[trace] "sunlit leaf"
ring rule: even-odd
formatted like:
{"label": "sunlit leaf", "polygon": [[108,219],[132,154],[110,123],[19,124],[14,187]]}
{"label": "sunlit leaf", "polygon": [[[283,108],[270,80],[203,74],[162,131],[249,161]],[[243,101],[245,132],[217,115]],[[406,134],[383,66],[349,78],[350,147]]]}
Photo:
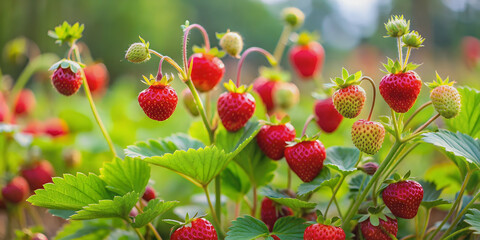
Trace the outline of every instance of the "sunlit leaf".
{"label": "sunlit leaf", "polygon": [[437,185],[433,182],[420,180],[419,183],[421,184],[424,191],[423,198],[421,205],[427,208],[427,209],[435,207],[439,205],[447,204],[451,203],[450,202],[439,198],[441,193],[442,192],[444,188],[438,189],[437,191]]}
{"label": "sunlit leaf", "polygon": [[134,192],[130,192],[123,196],[116,196],[111,200],[101,200],[97,203],[88,205],[71,217],[72,220],[84,220],[100,218],[118,218],[127,219],[131,210],[135,205],[139,199],[139,194]]}
{"label": "sunlit leaf", "polygon": [[245,172],[248,176],[251,184],[257,186],[262,186],[267,184],[272,181],[274,176],[274,172],[277,167],[277,162],[270,159],[263,153],[256,142],[253,141],[245,147],[234,159],[234,160]]}
{"label": "sunlit leaf", "polygon": [[303,208],[310,209],[315,208],[316,204],[317,203],[312,203],[308,202],[295,198],[293,198],[285,194],[278,191],[274,190],[270,187],[266,187],[262,188],[261,192],[259,193],[269,198],[273,201],[281,205],[283,205],[295,210],[305,209]]}
{"label": "sunlit leaf", "polygon": [[222,194],[224,194],[231,199],[237,202],[243,199],[243,198],[250,190],[251,186],[248,175],[244,171],[243,169],[239,167],[237,163],[231,162],[227,167],[221,174],[222,184]]}
{"label": "sunlit leaf", "polygon": [[169,137],[157,140],[150,140],[138,142],[133,145],[128,146],[125,150],[125,155],[134,158],[138,158],[142,159],[150,157],[162,156],[168,153],[173,153],[177,150],[181,150],[196,149],[201,148],[206,146],[200,141],[192,138],[185,134],[176,134]]}
{"label": "sunlit leaf", "polygon": [[463,133],[467,134],[475,138],[480,137],[480,111],[478,111],[478,107],[480,104],[480,91],[467,87],[459,87],[458,90],[461,96],[461,109],[459,113],[455,118],[449,119],[444,119],[447,125],[449,130],[453,132],[459,131]]}
{"label": "sunlit leaf", "polygon": [[322,187],[327,187],[331,188],[335,187],[341,177],[338,174],[334,176],[333,176],[328,168],[324,168],[321,172],[315,179],[310,182],[306,183],[303,183],[299,186],[297,194],[301,196],[307,195],[317,191]]}
{"label": "sunlit leaf", "polygon": [[129,192],[133,191],[142,195],[148,182],[150,178],[150,168],[146,162],[140,160],[127,157],[123,160],[119,158],[115,158],[112,162],[105,162],[103,166],[100,170],[100,178],[107,184],[107,188],[112,191],[120,195],[124,195]]}
{"label": "sunlit leaf", "polygon": [[269,231],[266,225],[261,221],[257,219],[247,215],[246,216],[240,217],[233,221],[231,226],[229,228],[230,231],[228,231],[225,240],[252,240],[260,238],[269,236]]}
{"label": "sunlit leaf", "polygon": [[298,240],[303,240],[304,231],[308,226],[308,224],[305,224],[305,219],[300,218],[291,216],[286,216],[288,217],[284,217],[280,218],[275,222],[271,235],[275,235],[281,239]]}
{"label": "sunlit leaf", "polygon": [[163,214],[167,211],[179,204],[179,202],[177,201],[171,201],[165,202],[161,200],[157,199],[152,199],[154,200],[149,201],[147,206],[143,209],[144,212],[136,216],[135,219],[134,223],[132,223],[132,227],[138,228],[143,226],[154,220],[157,217]]}
{"label": "sunlit leaf", "polygon": [[355,166],[359,158],[360,152],[357,148],[347,147],[331,147],[326,150],[327,156],[324,165],[328,166],[340,172],[345,175],[352,173],[358,169]]}

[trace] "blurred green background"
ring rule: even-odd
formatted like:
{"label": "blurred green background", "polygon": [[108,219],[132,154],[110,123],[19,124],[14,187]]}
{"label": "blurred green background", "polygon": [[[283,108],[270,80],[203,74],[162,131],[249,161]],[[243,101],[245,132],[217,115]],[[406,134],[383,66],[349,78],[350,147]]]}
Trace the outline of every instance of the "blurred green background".
{"label": "blurred green background", "polygon": [[[186,20],[203,25],[208,32],[212,45],[217,47],[216,32],[224,32],[228,29],[242,33],[246,47],[257,46],[273,52],[282,30],[281,11],[284,7],[295,6],[306,13],[305,25],[299,30],[318,31],[327,55],[322,76],[324,81],[339,75],[343,66],[351,72],[361,70],[378,83],[383,75],[380,70],[387,57],[396,58],[396,42],[392,39],[383,37],[385,33],[383,25],[392,14],[402,14],[411,21],[411,29],[416,30],[425,38],[424,48],[413,50],[411,61],[423,64],[417,71],[425,83],[435,78],[435,69],[443,77],[448,76],[459,84],[479,88],[480,82],[479,71],[467,68],[462,54],[461,41],[464,36],[480,37],[480,1],[458,0],[311,0],[293,1],[271,0],[258,1],[248,0],[185,0],[169,1],[87,0],[79,1],[57,0],[1,0],[0,5],[0,50],[12,39],[22,36],[34,41],[42,53],[51,52],[64,57],[68,46],[58,47],[46,33],[65,20],[71,23],[78,22],[86,24],[82,40],[89,48],[93,59],[104,62],[110,73],[110,85],[106,94],[96,99],[99,111],[119,151],[136,141],[167,136],[176,132],[187,132],[192,122],[200,120],[189,116],[180,101],[173,116],[165,122],[156,122],[146,117],[139,106],[136,97],[146,86],[140,82],[142,74],[156,74],[159,59],[154,57],[146,64],[132,64],[124,59],[125,50],[141,36],[150,43],[151,48],[171,57],[181,64],[181,43],[182,31],[180,27]],[[31,118],[20,120],[19,124],[24,124],[33,119],[44,120],[53,116],[60,116],[66,120],[73,132],[70,136],[55,140],[39,138],[34,144],[42,148],[45,158],[54,163],[59,173],[66,172],[97,172],[103,161],[108,159],[108,148],[93,118],[83,92],[71,97],[65,97],[53,91],[47,74],[38,75],[26,86],[34,90],[37,98],[37,108]],[[452,194],[458,189],[458,173],[443,155],[426,146],[417,149],[401,167],[401,172],[410,169],[414,175],[437,181],[440,186],[447,186],[446,192]],[[164,169],[153,167],[152,177],[160,197],[169,200],[177,199],[186,204],[197,201],[191,196],[202,191],[180,177]],[[312,112],[314,101],[310,95],[315,86],[313,82],[301,82],[292,71],[292,80],[299,85],[301,93],[301,103],[289,112],[294,126],[301,130],[304,120]],[[354,120],[345,120],[334,134],[321,136],[321,140],[327,147],[335,145],[353,146],[350,139],[350,127]],[[27,59],[11,62],[6,52],[2,50],[0,66],[4,73],[16,80],[26,63]],[[253,54],[247,61],[242,79],[244,83],[251,83],[258,75],[258,67],[267,64],[263,58]],[[62,150],[69,147],[81,150],[84,163],[77,168],[67,169],[62,159]],[[286,165],[284,161],[279,163],[274,184],[283,187],[286,180]],[[230,57],[224,57],[227,71],[223,82],[235,75],[237,60]],[[382,98],[378,96],[374,116],[390,114]],[[203,44],[200,33],[195,30],[191,35],[190,46]],[[433,113],[431,108],[416,119],[416,124],[426,121]],[[416,106],[428,101],[428,89],[424,87]],[[185,86],[177,78],[173,86],[179,94]],[[291,70],[286,56],[281,63],[284,69]],[[389,147],[388,138],[379,156],[384,156]],[[316,133],[319,129],[313,124],[308,128],[309,133]],[[220,84],[214,92],[217,97],[223,90]],[[18,150],[17,159],[25,157],[26,153]],[[170,66],[164,66],[165,72],[175,71]],[[439,163],[427,171],[432,162]],[[366,116],[369,111],[363,111],[362,116]],[[442,119],[436,122],[442,127]],[[372,90],[366,86],[369,95]]]}

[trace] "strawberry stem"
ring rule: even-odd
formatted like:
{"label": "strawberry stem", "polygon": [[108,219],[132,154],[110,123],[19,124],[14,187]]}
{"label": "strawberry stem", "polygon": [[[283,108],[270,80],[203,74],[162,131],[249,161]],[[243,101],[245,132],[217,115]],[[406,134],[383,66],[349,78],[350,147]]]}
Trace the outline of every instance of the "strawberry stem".
{"label": "strawberry stem", "polygon": [[306,121],[303,128],[301,136],[302,138],[304,137],[308,126],[311,121],[315,119],[315,117],[313,114],[309,116]]}
{"label": "strawberry stem", "polygon": [[404,128],[408,127],[407,126],[418,113],[428,106],[432,104],[432,101],[429,101],[425,103],[418,108],[407,120],[404,125]]}
{"label": "strawberry stem", "polygon": [[[162,238],[157,231],[151,222],[149,222],[147,226],[148,226],[148,227],[154,234],[157,240],[162,240]],[[135,205],[135,207],[138,211],[141,214],[145,212],[142,209],[143,205],[142,200],[141,198],[139,202],[141,206],[140,208],[138,205]]]}
{"label": "strawberry stem", "polygon": [[272,66],[276,65],[276,62],[274,56],[272,55],[267,51],[261,48],[257,47],[251,47],[244,51],[239,61],[237,69],[236,84],[237,88],[240,87],[240,81],[241,69],[247,55],[252,52],[258,52],[264,55],[269,61]]}
{"label": "strawberry stem", "polygon": [[161,80],[163,76],[162,71],[162,64],[164,60],[164,57],[160,58],[158,70],[156,78],[157,81],[160,81]]}
{"label": "strawberry stem", "polygon": [[175,68],[182,76],[183,79],[181,80],[184,80],[188,78],[186,72],[171,58],[167,56],[161,54],[154,50],[150,49],[149,48],[149,52],[159,57],[160,58],[162,58]]}
{"label": "strawberry stem", "polygon": [[220,239],[223,239],[224,234],[219,221],[215,212],[215,210],[211,201],[209,193],[208,188],[207,186],[204,186],[203,189],[205,193],[209,207],[211,212],[212,218],[216,227],[217,231],[218,234]]}
{"label": "strawberry stem", "polygon": [[285,24],[281,34],[278,42],[274,51],[274,53],[273,55],[278,62],[280,63],[286,46],[287,42],[292,31],[292,27],[290,25],[286,24]]}
{"label": "strawberry stem", "polygon": [[438,112],[436,115],[431,118],[424,124],[414,131],[412,135],[414,135],[418,133],[428,126],[431,123],[439,117],[440,117],[440,115]]}
{"label": "strawberry stem", "polygon": [[[475,202],[476,200],[480,198],[480,190],[470,201],[456,217],[453,221],[449,228],[444,234],[444,236],[450,232],[458,223],[467,212],[470,208]],[[449,237],[447,237],[444,239],[449,239]],[[458,198],[456,199],[460,199],[462,198]]]}
{"label": "strawberry stem", "polygon": [[371,107],[367,121],[370,121],[373,111],[375,105],[376,95],[376,88],[375,83],[370,77],[366,76],[365,76],[359,81],[361,82],[365,80],[367,80],[372,85],[373,95],[372,105]]}
{"label": "strawberry stem", "polygon": [[[397,37],[397,45],[398,51],[399,63],[402,64],[403,62],[403,55],[401,43],[401,37]],[[403,66],[400,67],[403,69]]]}
{"label": "strawberry stem", "polygon": [[210,44],[207,32],[206,31],[201,25],[197,24],[193,24],[189,26],[184,30],[183,47],[183,61],[184,65],[183,67],[186,73],[187,71],[188,66],[187,57],[187,48],[188,36],[191,29],[196,28],[200,30],[204,39],[205,45],[205,49],[207,53],[210,49]]}
{"label": "strawberry stem", "polygon": [[409,46],[407,52],[405,59],[405,61],[403,67],[406,67],[407,66],[411,51],[412,47]]}

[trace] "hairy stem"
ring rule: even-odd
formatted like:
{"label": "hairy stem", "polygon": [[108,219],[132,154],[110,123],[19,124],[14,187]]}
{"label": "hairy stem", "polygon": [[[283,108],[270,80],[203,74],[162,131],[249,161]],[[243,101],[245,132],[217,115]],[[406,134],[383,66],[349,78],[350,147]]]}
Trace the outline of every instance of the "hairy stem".
{"label": "hairy stem", "polygon": [[340,206],[335,196],[334,197],[334,202],[336,206],[338,214],[339,214],[340,219],[343,219],[343,217]]}
{"label": "hairy stem", "polygon": [[150,49],[149,48],[149,52],[168,62],[171,65],[177,70],[179,74],[181,74],[183,79],[181,80],[184,80],[188,78],[186,73],[173,59],[167,56],[161,54],[154,50]]}
{"label": "hairy stem", "polygon": [[424,239],[430,218],[431,209],[426,209],[426,215],[425,222],[423,228],[420,233],[420,237],[417,239],[421,240]]}
{"label": "hairy stem", "polygon": [[416,110],[407,120],[404,124],[404,128],[408,127],[407,126],[413,119],[417,114],[427,107],[433,103],[430,101],[429,101],[425,103],[418,108]]}
{"label": "hairy stem", "polygon": [[223,240],[224,232],[223,234],[223,229],[219,226],[221,226],[217,217],[215,210],[211,201],[207,185],[203,187],[207,199],[208,205],[209,205],[213,220],[217,229],[217,232],[221,240],[222,238]]}
{"label": "hairy stem", "polygon": [[366,76],[365,76],[359,81],[363,81],[365,80],[369,82],[371,84],[373,92],[372,106],[371,107],[367,121],[370,121],[373,111],[375,105],[376,95],[376,88],[375,83],[370,77]]}
{"label": "hairy stem", "polygon": [[424,124],[414,131],[412,135],[414,135],[418,133],[424,129],[430,124],[434,121],[439,117],[440,117],[440,114],[437,114],[431,118]]}
{"label": "hairy stem", "polygon": [[[401,37],[397,37],[397,45],[398,51],[399,63],[402,65],[403,61],[403,55],[401,43]],[[403,65],[402,67],[401,65],[402,69],[403,69]]]}
{"label": "hairy stem", "polygon": [[292,31],[292,27],[288,26],[290,25],[285,25],[283,29],[278,42],[274,51],[274,53],[273,55],[278,62],[279,63],[280,63],[286,46],[288,39]]}
{"label": "hairy stem", "polygon": [[332,188],[332,196],[328,203],[324,214],[324,217],[326,220],[328,212],[331,205],[334,200],[336,195],[340,188],[345,178],[345,176],[346,175],[342,174],[338,184],[337,185],[333,190]]}
{"label": "hairy stem", "polygon": [[395,137],[397,141],[400,141],[401,139],[401,132],[400,134],[399,128],[396,117],[395,113],[393,109],[391,109],[392,120],[393,122],[395,133]]}
{"label": "hairy stem", "polygon": [[309,116],[306,121],[302,130],[301,138],[302,137],[304,137],[306,133],[307,128],[310,122],[315,119],[315,117],[313,114]]}
{"label": "hairy stem", "polygon": [[405,59],[405,63],[404,61],[403,67],[406,67],[407,66],[410,55],[412,48],[413,47],[408,47],[407,53]]}
{"label": "hairy stem", "polygon": [[201,25],[197,24],[193,24],[189,26],[184,30],[183,47],[183,67],[186,73],[188,68],[187,55],[187,45],[189,32],[194,28],[196,28],[200,30],[204,39],[206,52],[208,52],[210,48],[210,44],[207,32],[206,31]]}
{"label": "hairy stem", "polygon": [[276,65],[276,61],[274,60],[275,58],[267,51],[261,48],[257,47],[251,47],[246,50],[245,50],[240,59],[238,64],[237,71],[236,82],[236,86],[239,87],[240,85],[240,83],[241,69],[247,55],[253,52],[258,52],[262,54],[269,60],[270,64],[275,65]]}

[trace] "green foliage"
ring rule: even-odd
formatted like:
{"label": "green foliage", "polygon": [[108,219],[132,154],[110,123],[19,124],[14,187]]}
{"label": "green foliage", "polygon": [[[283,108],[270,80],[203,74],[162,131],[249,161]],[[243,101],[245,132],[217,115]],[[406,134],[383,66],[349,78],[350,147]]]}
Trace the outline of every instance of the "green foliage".
{"label": "green foliage", "polygon": [[275,202],[281,205],[283,205],[295,210],[298,211],[302,209],[311,209],[315,208],[316,204],[317,203],[312,203],[308,202],[295,198],[293,198],[285,194],[275,190],[268,186],[266,187],[265,187],[261,190],[261,194],[269,198]]}
{"label": "green foliage", "polygon": [[165,202],[161,200],[157,199],[154,199],[149,201],[147,206],[143,209],[144,212],[136,216],[134,221],[132,224],[133,227],[138,228],[145,226],[147,224],[152,221],[157,217],[165,213],[165,212],[178,205],[180,203],[177,201],[173,201]]}
{"label": "green foliage", "polygon": [[466,222],[471,225],[470,230],[474,231],[474,234],[479,235],[480,235],[480,210],[476,209],[471,209],[468,214],[465,215],[465,222]]}
{"label": "green foliage", "polygon": [[356,171],[357,169],[355,166],[359,158],[360,152],[357,148],[347,147],[339,147],[331,147],[326,150],[327,156],[324,165],[329,167],[338,171],[343,175],[346,176]]}
{"label": "green foliage", "polygon": [[137,160],[128,157],[123,160],[119,158],[115,158],[112,162],[106,162],[100,170],[100,178],[107,184],[106,188],[120,195],[124,195],[132,191],[142,195],[148,182],[150,178],[150,168],[146,162]]}
{"label": "green foliage", "polygon": [[233,221],[225,240],[252,240],[260,238],[269,236],[269,231],[267,226],[261,221],[257,219],[247,215],[243,217],[240,217]]}
{"label": "green foliage", "polygon": [[398,60],[394,61],[392,59],[388,58],[388,60],[387,64],[383,64],[386,70],[385,73],[391,73],[393,74],[404,73],[411,70],[415,70],[419,65],[411,63],[409,63],[405,66],[402,69],[402,65]]}
{"label": "green foliage", "polygon": [[64,225],[62,229],[58,232],[55,239],[60,240],[75,240],[73,239],[91,240],[104,239],[109,236],[112,232],[114,228],[121,230],[124,225],[123,220],[115,219],[94,219],[96,220],[75,221],[71,221]]}
{"label": "green foliage", "polygon": [[309,226],[305,223],[305,219],[300,218],[291,216],[286,216],[288,217],[283,217],[279,219],[276,221],[272,231],[271,235],[275,235],[281,239],[298,240],[302,240],[303,238],[304,233],[305,229]]}
{"label": "green foliage", "polygon": [[131,192],[121,196],[115,196],[113,200],[101,200],[96,204],[91,204],[85,207],[70,218],[73,220],[84,220],[100,218],[116,218],[128,219],[129,214],[131,210],[135,205],[138,201],[140,197],[138,193]]}
{"label": "green foliage", "polygon": [[82,23],[81,26],[78,22],[73,25],[71,25],[66,21],[64,21],[62,25],[56,26],[53,32],[52,30],[48,31],[48,35],[56,40],[55,43],[61,45],[66,42],[70,44],[72,44],[77,40],[82,37],[82,33],[84,29],[84,25]]}
{"label": "green foliage", "polygon": [[437,191],[437,185],[433,182],[420,180],[419,183],[421,184],[424,191],[423,198],[421,205],[428,209],[430,209],[439,205],[447,204],[451,202],[439,198],[444,188],[438,189]]}
{"label": "green foliage", "polygon": [[253,118],[249,120],[244,128],[236,132],[229,132],[223,127],[219,127],[216,132],[215,141],[216,146],[223,149],[227,152],[229,152],[234,156],[243,150],[258,133],[262,125],[255,119]]}
{"label": "green foliage", "polygon": [[467,87],[459,87],[458,90],[461,96],[461,109],[459,113],[455,118],[449,119],[444,119],[447,125],[449,130],[453,132],[459,131],[465,134],[469,135],[474,138],[480,138],[480,111],[478,111],[478,107],[480,104],[480,91]]}
{"label": "green foliage", "polygon": [[146,141],[138,142],[133,145],[128,146],[124,151],[126,156],[143,159],[151,157],[161,156],[168,153],[173,153],[177,150],[181,150],[185,151],[191,148],[196,149],[200,148],[205,147],[205,144],[197,140],[192,138],[185,134],[176,134],[169,137],[157,140],[150,140]]}
{"label": "green foliage", "polygon": [[303,196],[314,193],[323,187],[328,187],[333,189],[339,181],[340,177],[339,175],[332,176],[331,171],[327,168],[323,168],[321,172],[315,179],[310,182],[306,183],[303,183],[299,186],[297,194],[301,196]]}
{"label": "green foliage", "polygon": [[237,163],[231,162],[227,167],[221,174],[222,184],[222,193],[234,201],[237,202],[241,201],[245,195],[249,192],[251,186],[248,175],[245,172]]}

